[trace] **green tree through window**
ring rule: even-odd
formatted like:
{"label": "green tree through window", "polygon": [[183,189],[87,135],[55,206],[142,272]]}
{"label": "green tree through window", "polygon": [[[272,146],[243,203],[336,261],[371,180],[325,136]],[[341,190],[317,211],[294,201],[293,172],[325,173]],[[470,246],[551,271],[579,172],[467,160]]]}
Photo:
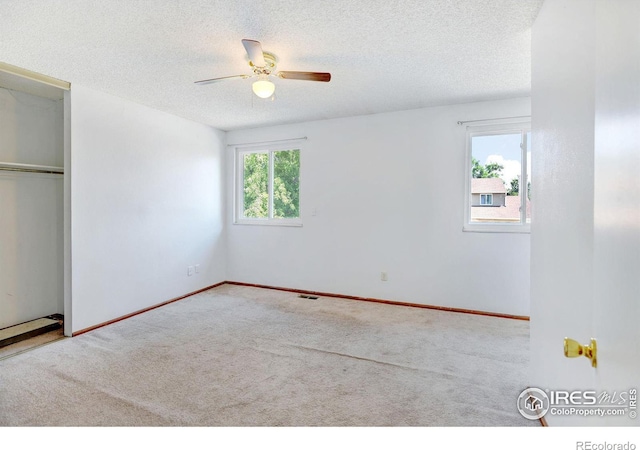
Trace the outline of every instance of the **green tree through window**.
{"label": "green tree through window", "polygon": [[244,155],[244,216],[250,218],[268,218],[268,201],[269,197],[268,190],[268,175],[269,157],[268,153],[252,153]]}
{"label": "green tree through window", "polygon": [[274,176],[273,185],[274,187],[273,200],[274,205],[273,218],[299,218],[299,180],[300,154],[299,150],[293,150],[291,151],[280,151],[274,152]]}
{"label": "green tree through window", "polygon": [[472,178],[498,178],[501,172],[504,168],[503,166],[497,163],[489,163],[483,166],[477,159],[472,157]]}
{"label": "green tree through window", "polygon": [[[294,150],[242,152],[242,217],[252,219],[294,219],[300,217],[299,204],[300,180],[300,150]],[[269,192],[272,185],[273,193]]]}

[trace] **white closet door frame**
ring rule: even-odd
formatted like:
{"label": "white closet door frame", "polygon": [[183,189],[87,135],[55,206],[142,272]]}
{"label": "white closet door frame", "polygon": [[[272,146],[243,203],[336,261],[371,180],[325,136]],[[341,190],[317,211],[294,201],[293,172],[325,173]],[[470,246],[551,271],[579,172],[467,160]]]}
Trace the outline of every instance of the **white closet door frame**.
{"label": "white closet door frame", "polygon": [[[70,95],[71,83],[2,62],[0,62],[0,82],[7,84],[9,88],[45,97],[63,98],[63,144],[64,166],[63,211],[64,223],[63,228],[64,250],[64,274],[63,278],[64,290],[64,336],[72,336],[72,304],[71,281],[71,175],[70,158],[71,154],[70,131]],[[50,169],[61,169],[56,167]]]}

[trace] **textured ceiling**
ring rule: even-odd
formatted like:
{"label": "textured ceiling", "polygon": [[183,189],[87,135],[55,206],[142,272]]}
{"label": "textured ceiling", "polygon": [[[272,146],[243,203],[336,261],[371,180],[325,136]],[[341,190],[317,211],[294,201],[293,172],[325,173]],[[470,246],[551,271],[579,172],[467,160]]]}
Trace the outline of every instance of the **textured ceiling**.
{"label": "textured ceiling", "polygon": [[[248,0],[0,0],[0,61],[99,90],[225,130],[374,113],[432,106],[530,95],[530,29],[543,0]],[[260,100],[251,93],[251,79],[237,79],[201,86],[193,84],[195,80],[251,73],[241,39],[246,38],[261,41],[264,50],[276,54],[280,70],[332,72],[331,83],[276,79],[276,95],[273,101]]]}

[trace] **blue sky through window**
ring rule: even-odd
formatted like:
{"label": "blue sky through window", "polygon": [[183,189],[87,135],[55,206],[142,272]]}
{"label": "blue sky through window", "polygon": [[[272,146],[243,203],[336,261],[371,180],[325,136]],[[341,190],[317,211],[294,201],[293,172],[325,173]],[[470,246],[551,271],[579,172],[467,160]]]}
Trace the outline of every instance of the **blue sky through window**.
{"label": "blue sky through window", "polygon": [[520,132],[515,134],[509,134],[482,136],[476,136],[472,137],[472,155],[476,159],[483,165],[494,162],[503,166],[504,168],[500,176],[505,183],[506,187],[510,187],[511,180],[520,176],[521,170],[521,148],[520,150],[521,136]]}

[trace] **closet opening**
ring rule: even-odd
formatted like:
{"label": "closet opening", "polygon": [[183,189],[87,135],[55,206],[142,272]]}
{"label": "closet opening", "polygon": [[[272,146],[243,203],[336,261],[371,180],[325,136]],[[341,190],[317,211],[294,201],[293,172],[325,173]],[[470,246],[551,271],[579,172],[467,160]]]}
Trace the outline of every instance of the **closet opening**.
{"label": "closet opening", "polygon": [[68,170],[70,153],[69,132],[69,83],[0,62],[0,359],[12,347],[28,347],[30,341],[40,345],[49,337],[61,338],[64,330],[70,335],[71,294],[70,289],[70,183]]}

